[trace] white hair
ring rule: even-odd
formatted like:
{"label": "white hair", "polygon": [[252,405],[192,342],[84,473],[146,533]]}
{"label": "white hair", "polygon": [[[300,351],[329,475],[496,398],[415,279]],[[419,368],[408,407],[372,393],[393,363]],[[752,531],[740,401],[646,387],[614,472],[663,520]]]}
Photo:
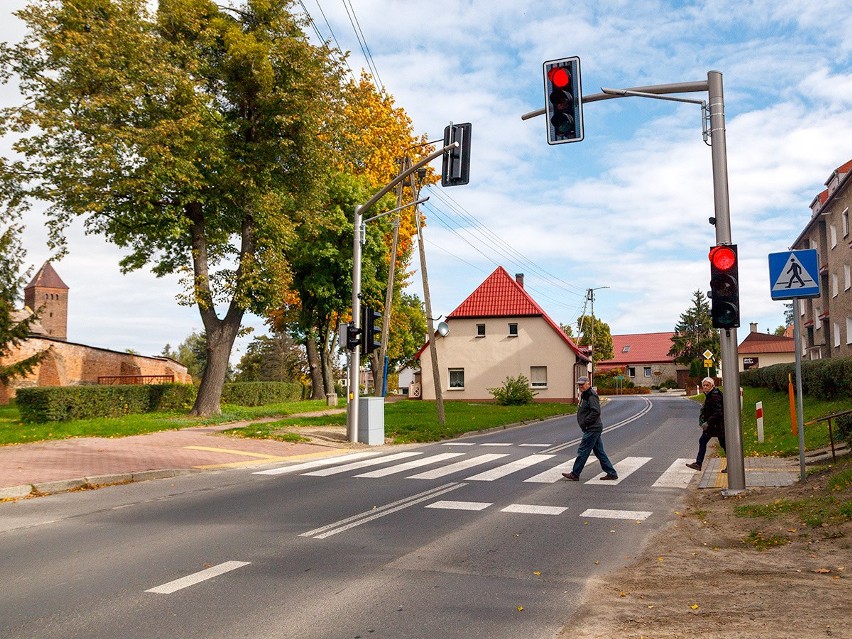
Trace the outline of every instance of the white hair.
{"label": "white hair", "polygon": [[715,386],[715,382],[713,378],[709,377],[706,377],[702,379],[702,384],[706,383],[710,383],[713,386]]}

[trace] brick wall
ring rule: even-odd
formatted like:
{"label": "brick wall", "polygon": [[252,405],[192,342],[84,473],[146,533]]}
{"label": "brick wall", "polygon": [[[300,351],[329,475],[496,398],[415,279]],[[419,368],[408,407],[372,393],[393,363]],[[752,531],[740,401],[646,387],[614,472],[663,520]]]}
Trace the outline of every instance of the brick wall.
{"label": "brick wall", "polygon": [[0,403],[6,403],[15,395],[16,388],[36,386],[65,386],[97,383],[100,376],[132,375],[173,375],[176,383],[191,383],[192,379],[183,365],[169,358],[149,357],[97,348],[48,338],[31,337],[7,358],[0,359],[0,363],[7,365],[46,350],[46,356],[30,375],[14,380],[7,389],[0,383]]}

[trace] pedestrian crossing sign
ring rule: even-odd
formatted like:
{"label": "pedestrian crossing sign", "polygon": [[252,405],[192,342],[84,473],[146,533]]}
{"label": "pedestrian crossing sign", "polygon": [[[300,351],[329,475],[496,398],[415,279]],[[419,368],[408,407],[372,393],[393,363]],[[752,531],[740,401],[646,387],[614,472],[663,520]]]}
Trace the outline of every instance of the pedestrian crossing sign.
{"label": "pedestrian crossing sign", "polygon": [[770,291],[772,300],[802,298],[812,298],[820,296],[818,260],[816,249],[805,249],[769,254]]}

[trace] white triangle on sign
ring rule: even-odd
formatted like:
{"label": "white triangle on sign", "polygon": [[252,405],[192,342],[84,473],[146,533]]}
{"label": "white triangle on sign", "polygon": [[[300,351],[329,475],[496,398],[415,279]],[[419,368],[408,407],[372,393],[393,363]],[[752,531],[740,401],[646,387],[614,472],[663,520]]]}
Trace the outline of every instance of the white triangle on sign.
{"label": "white triangle on sign", "polygon": [[791,253],[772,288],[772,292],[784,290],[796,290],[806,288],[818,287],[817,283],[796,257],[795,254]]}

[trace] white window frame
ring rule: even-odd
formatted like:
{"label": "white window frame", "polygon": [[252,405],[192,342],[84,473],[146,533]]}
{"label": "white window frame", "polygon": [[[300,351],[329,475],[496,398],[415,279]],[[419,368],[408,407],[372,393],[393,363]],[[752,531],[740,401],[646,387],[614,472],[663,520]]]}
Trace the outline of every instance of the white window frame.
{"label": "white window frame", "polygon": [[842,234],[843,238],[848,237],[850,229],[849,220],[849,210],[847,207],[841,214]]}
{"label": "white window frame", "polygon": [[835,348],[839,348],[841,344],[840,331],[840,326],[839,322],[833,322],[833,345]]}
{"label": "white window frame", "polygon": [[650,366],[644,366],[643,369],[643,376],[646,378],[651,378],[652,376],[652,367]]}
{"label": "white window frame", "polygon": [[[464,373],[464,368],[448,368],[448,386],[449,390],[453,391],[458,390],[464,390],[465,386]],[[454,385],[453,380],[453,375],[454,373],[458,375],[460,372],[461,380],[461,385]]]}
{"label": "white window frame", "polygon": [[548,384],[547,379],[547,366],[530,366],[530,388],[547,388]]}
{"label": "white window frame", "polygon": [[830,244],[830,248],[835,248],[837,244],[837,230],[835,224],[829,224]]}
{"label": "white window frame", "polygon": [[846,344],[848,345],[852,344],[852,316],[847,316],[846,321]]}
{"label": "white window frame", "polygon": [[832,297],[838,297],[838,277],[837,273],[832,273],[831,279],[832,285]]}
{"label": "white window frame", "polygon": [[633,378],[635,378],[636,374],[635,367],[633,366],[629,366],[628,365],[627,370],[628,377]]}
{"label": "white window frame", "polygon": [[518,323],[508,323],[508,336],[511,337],[518,337],[519,332],[518,331]]}
{"label": "white window frame", "polygon": [[844,290],[848,291],[852,286],[852,267],[848,264],[844,264]]}

